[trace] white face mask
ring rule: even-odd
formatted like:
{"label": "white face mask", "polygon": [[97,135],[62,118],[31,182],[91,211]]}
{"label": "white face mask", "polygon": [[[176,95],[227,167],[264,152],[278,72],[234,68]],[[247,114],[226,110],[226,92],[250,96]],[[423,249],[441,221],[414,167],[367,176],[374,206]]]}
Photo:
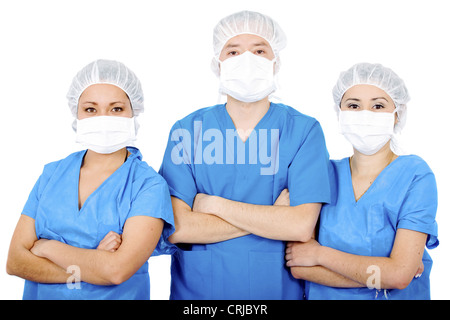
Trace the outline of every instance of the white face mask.
{"label": "white face mask", "polygon": [[229,95],[238,100],[244,102],[255,102],[263,99],[276,90],[274,79],[274,64],[275,60],[271,60],[255,55],[248,51],[235,57],[229,58],[220,63],[220,93]]}
{"label": "white face mask", "polygon": [[80,143],[84,147],[98,153],[109,154],[119,150],[127,146],[132,146],[134,141],[136,140],[136,132],[135,117],[131,118],[114,116],[95,116],[79,120],[77,118],[77,131],[76,142]]}
{"label": "white face mask", "polygon": [[393,113],[381,112],[376,112],[365,110],[360,111],[339,111],[339,123],[341,132],[345,137],[353,146],[357,150],[361,153],[367,155],[372,155],[379,151],[392,137],[395,123],[395,110]]}

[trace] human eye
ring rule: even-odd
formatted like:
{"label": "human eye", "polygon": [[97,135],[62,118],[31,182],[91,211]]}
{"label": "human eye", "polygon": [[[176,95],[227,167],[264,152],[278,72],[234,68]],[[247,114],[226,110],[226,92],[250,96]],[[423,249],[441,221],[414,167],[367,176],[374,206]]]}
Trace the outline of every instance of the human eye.
{"label": "human eye", "polygon": [[111,111],[114,112],[118,113],[116,112],[122,112],[123,110],[123,108],[121,107],[113,107]]}
{"label": "human eye", "polygon": [[89,113],[95,113],[96,111],[96,109],[92,107],[85,107],[84,110],[84,112]]}
{"label": "human eye", "polygon": [[351,103],[347,105],[347,108],[353,110],[355,110],[359,108],[359,105],[358,105],[354,103]]}
{"label": "human eye", "polygon": [[255,51],[256,56],[257,55],[261,55],[265,54],[265,51],[261,49],[259,49]]}
{"label": "human eye", "polygon": [[232,50],[228,52],[227,55],[231,56],[235,56],[239,54],[236,50]]}
{"label": "human eye", "polygon": [[385,108],[383,104],[378,103],[376,104],[372,107],[372,108],[376,110],[380,110]]}

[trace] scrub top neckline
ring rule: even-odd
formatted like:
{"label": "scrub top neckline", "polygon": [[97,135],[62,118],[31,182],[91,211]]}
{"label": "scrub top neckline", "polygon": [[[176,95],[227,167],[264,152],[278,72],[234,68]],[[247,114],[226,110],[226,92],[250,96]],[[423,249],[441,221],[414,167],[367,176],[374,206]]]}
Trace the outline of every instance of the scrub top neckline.
{"label": "scrub top neckline", "polygon": [[[270,102],[269,107],[265,114],[264,115],[252,129],[252,131],[256,131],[263,124],[265,123],[270,116],[272,112],[273,108],[272,102]],[[226,103],[222,105],[223,109],[224,114],[225,112],[226,129],[229,127],[237,131],[237,129],[233,121],[226,108],[227,103]],[[239,140],[239,141],[241,141],[245,146],[249,140],[249,136],[244,142],[238,134]]]}
{"label": "scrub top neckline", "polygon": [[125,162],[118,168],[106,179],[88,196],[81,207],[79,205],[79,197],[80,177],[80,173],[82,164],[85,156],[88,150],[85,150],[81,155],[77,168],[76,191],[76,204],[77,212],[80,214],[86,206],[86,205],[93,196],[99,192],[103,187],[105,185],[111,180],[112,180],[115,175],[117,175],[117,172],[121,170],[129,161],[131,157],[136,155],[127,148],[130,154],[128,156]]}
{"label": "scrub top neckline", "polygon": [[360,203],[366,198],[366,194],[371,193],[371,191],[377,183],[377,181],[381,179],[380,177],[382,177],[396,161],[404,156],[399,156],[388,164],[377,176],[369,187],[359,199],[357,201],[356,199],[353,186],[351,170],[350,165],[350,157],[345,158],[346,173],[347,177],[347,181],[346,185],[351,189],[347,193],[351,195],[352,202],[356,205]]}

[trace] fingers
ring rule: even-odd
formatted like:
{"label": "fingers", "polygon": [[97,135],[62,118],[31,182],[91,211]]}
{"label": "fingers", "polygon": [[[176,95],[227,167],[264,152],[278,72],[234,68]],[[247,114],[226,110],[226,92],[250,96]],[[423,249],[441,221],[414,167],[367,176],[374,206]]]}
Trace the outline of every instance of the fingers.
{"label": "fingers", "polygon": [[293,259],[292,251],[292,247],[294,243],[292,242],[287,242],[285,252],[285,256],[286,264],[288,267],[292,264],[291,260]]}
{"label": "fingers", "polygon": [[100,241],[99,245],[101,244],[105,244],[110,242],[114,240],[115,239],[121,238],[121,236],[113,231],[111,231]]}
{"label": "fingers", "polygon": [[102,240],[99,244],[97,248],[97,249],[111,252],[115,252],[120,246],[122,241],[122,236],[112,231],[110,231]]}
{"label": "fingers", "polygon": [[289,193],[288,189],[283,189],[280,194],[277,198],[274,204],[275,205],[283,205],[288,206],[290,205],[289,194]]}
{"label": "fingers", "polygon": [[422,274],[424,270],[424,265],[422,261],[414,277],[417,278],[419,278]]}

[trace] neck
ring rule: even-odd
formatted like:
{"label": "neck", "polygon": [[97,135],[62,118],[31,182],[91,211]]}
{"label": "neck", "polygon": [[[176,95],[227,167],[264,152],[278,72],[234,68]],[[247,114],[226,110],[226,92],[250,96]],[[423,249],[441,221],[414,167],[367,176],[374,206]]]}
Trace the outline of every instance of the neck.
{"label": "neck", "polygon": [[352,174],[361,175],[377,175],[388,165],[397,157],[390,149],[390,140],[386,145],[381,148],[378,152],[373,155],[365,155],[361,153],[354,149],[354,155],[350,158],[350,163]]}
{"label": "neck", "polygon": [[95,152],[89,149],[85,155],[83,163],[83,167],[89,167],[95,169],[100,168],[103,170],[107,170],[111,169],[114,170],[121,166],[124,162],[128,154],[128,151],[125,147],[115,152],[108,154],[103,154]]}
{"label": "neck", "polygon": [[[239,101],[228,95],[227,100],[226,108],[237,129],[250,129],[244,126],[255,124],[261,120],[268,110],[270,106],[270,101],[267,97],[259,101],[248,103]],[[238,127],[241,123],[244,127],[242,128]]]}

